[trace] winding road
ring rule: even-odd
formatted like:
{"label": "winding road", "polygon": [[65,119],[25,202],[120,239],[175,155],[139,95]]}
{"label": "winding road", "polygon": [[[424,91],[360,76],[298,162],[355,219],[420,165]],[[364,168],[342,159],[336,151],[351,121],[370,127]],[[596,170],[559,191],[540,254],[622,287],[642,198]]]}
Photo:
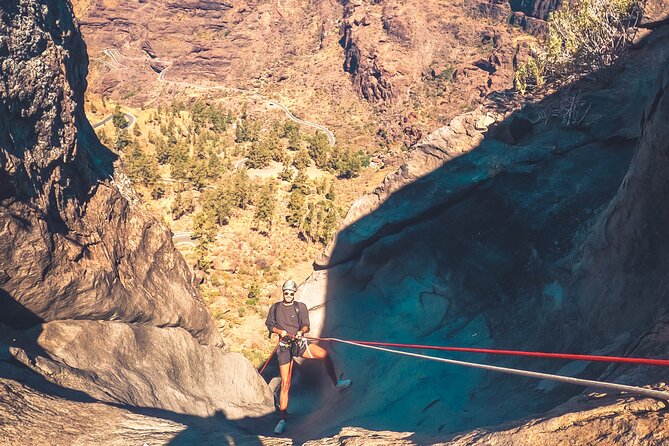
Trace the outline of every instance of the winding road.
{"label": "winding road", "polygon": [[192,239],[192,232],[188,231],[183,231],[185,232],[177,232],[173,234],[172,239],[174,245],[181,244],[195,244],[195,243]]}
{"label": "winding road", "polygon": [[[124,115],[128,123],[125,128],[129,129],[130,128],[134,125],[136,121],[136,117],[133,115],[129,113],[124,113]],[[94,129],[98,128],[105,125],[105,124],[113,119],[113,115],[111,115],[106,117],[102,120],[96,123],[91,124],[93,128]]]}
{"label": "winding road", "polygon": [[[210,90],[229,91],[256,96],[266,101],[268,108],[278,108],[282,110],[289,119],[299,124],[314,128],[325,133],[331,146],[335,146],[336,140],[334,134],[325,126],[295,117],[294,115],[285,105],[273,100],[270,100],[254,91],[225,86],[207,86],[180,81],[172,81],[165,78],[168,67],[158,73],[158,81],[175,85],[203,90]],[[127,66],[122,63],[119,59],[125,59],[136,60],[140,58],[131,58],[123,55],[118,49],[112,48],[107,48],[101,52],[111,60],[109,61],[97,57],[98,60],[112,69],[127,69]],[[112,117],[108,117],[98,123],[94,124],[92,128],[96,128],[105,124]],[[134,116],[133,116],[128,128],[134,123]],[[130,120],[130,114],[126,114],[126,118]]]}
{"label": "winding road", "polygon": [[284,111],[288,118],[297,123],[303,125],[309,126],[321,131],[325,133],[331,146],[335,146],[336,140],[334,134],[327,128],[325,126],[308,121],[300,119],[294,116],[285,105],[271,100],[266,102],[269,108],[277,107]]}
{"label": "winding road", "polygon": [[194,88],[204,90],[216,90],[231,91],[256,96],[265,100],[268,108],[279,108],[286,114],[289,119],[301,125],[312,127],[325,133],[331,146],[335,146],[336,139],[332,131],[331,131],[325,126],[295,117],[291,111],[284,105],[276,101],[267,99],[255,91],[223,86],[206,86],[180,81],[172,81],[165,79],[165,74],[168,68],[165,68],[159,73],[158,78],[159,81],[176,85]]}

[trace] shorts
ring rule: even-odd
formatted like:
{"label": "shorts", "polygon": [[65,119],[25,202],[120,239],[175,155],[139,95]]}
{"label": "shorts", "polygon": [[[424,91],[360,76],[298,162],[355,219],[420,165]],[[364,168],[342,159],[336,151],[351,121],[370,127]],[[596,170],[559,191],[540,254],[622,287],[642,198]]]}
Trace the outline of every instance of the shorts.
{"label": "shorts", "polygon": [[307,348],[307,342],[300,342],[299,344],[293,343],[287,345],[289,346],[284,346],[282,342],[279,346],[276,353],[278,359],[279,365],[284,365],[289,364],[294,357],[300,357],[306,352]]}

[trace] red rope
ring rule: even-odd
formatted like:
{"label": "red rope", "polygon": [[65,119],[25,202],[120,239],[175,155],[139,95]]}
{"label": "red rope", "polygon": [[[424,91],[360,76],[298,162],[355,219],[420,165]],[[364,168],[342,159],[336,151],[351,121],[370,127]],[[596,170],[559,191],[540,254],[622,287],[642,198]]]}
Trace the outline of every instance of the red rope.
{"label": "red rope", "polygon": [[[550,358],[618,363],[625,363],[661,366],[669,367],[669,360],[640,358],[574,354],[553,353],[492,349],[459,347],[437,346],[380,342],[362,341],[349,341],[364,345],[421,349],[455,352],[483,353],[492,354],[518,356]],[[310,338],[309,339],[327,341],[340,341],[335,338]]]}
{"label": "red rope", "polygon": [[275,353],[279,345],[279,343],[277,343],[267,360],[264,365],[261,369],[259,373],[261,376],[264,371],[269,363],[271,359]]}

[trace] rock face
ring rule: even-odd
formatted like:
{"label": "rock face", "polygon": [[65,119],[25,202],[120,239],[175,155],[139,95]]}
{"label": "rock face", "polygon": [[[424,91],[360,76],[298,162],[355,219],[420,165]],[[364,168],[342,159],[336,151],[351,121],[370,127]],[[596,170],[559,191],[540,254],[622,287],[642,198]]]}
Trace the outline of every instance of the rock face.
{"label": "rock face", "polygon": [[210,317],[190,283],[188,267],[172,245],[167,231],[134,204],[130,192],[123,194],[123,179],[114,177],[113,162],[116,156],[98,142],[83,112],[83,95],[86,85],[86,48],[75,28],[69,7],[61,3],[33,5],[22,2],[1,10],[3,25],[0,50],[3,54],[0,136],[0,192],[2,203],[0,220],[3,236],[0,242],[3,302],[10,310],[2,315],[2,321],[15,326],[30,325],[37,320],[50,321],[66,319],[104,319],[182,327],[206,344],[221,342]]}
{"label": "rock face", "polygon": [[[669,266],[666,209],[658,207],[667,193],[667,90],[669,82],[665,50],[669,37],[665,26],[644,39],[611,86],[599,86],[585,80],[516,111],[506,110],[507,99],[492,94],[484,108],[463,116],[426,138],[398,171],[388,176],[383,185],[354,204],[320,272],[301,287],[298,299],[309,302],[325,336],[353,339],[546,351],[661,357],[669,356],[666,344],[667,321],[661,317],[669,310],[664,272]],[[550,409],[578,394],[582,389],[467,370],[334,344],[335,357],[356,385],[356,396],[343,396],[332,408],[316,410],[305,422],[305,430],[317,423],[436,435],[445,440],[445,434],[532,416]],[[454,444],[516,444],[540,444],[563,444],[611,429],[610,444],[643,437],[651,445],[669,441],[665,430],[656,438],[650,432],[663,423],[663,416],[654,411],[600,419],[611,408],[556,420],[556,435],[542,437],[534,422],[503,434],[471,435]],[[457,355],[468,360],[637,385],[659,385],[662,373],[639,367],[620,368],[596,364]],[[317,404],[297,391],[300,408],[308,412]],[[565,114],[566,103],[576,104],[575,114]],[[354,444],[348,430],[341,435]]]}
{"label": "rock face", "polygon": [[[409,97],[411,90],[422,80],[438,79],[454,81],[457,76],[461,89],[471,96],[473,88],[494,84],[498,87],[510,80],[510,49],[507,45],[512,39],[506,26],[510,11],[508,6],[484,3],[473,5],[463,2],[452,2],[447,5],[437,2],[418,3],[393,1],[375,2],[348,2],[344,3],[344,19],[342,27],[340,44],[344,51],[344,70],[350,73],[354,88],[361,97],[372,102],[400,101]],[[490,46],[490,53],[484,56],[491,69],[483,69],[469,48]],[[480,23],[472,18],[481,12],[493,20]]]}
{"label": "rock face", "polygon": [[13,333],[2,337],[3,360],[13,357],[59,386],[82,390],[100,400],[202,415],[222,411],[229,419],[272,411],[272,395],[250,364],[238,355],[221,351],[220,337],[196,289],[191,284],[191,276],[184,261],[172,245],[169,232],[140,208],[125,180],[115,172],[116,155],[100,144],[83,113],[83,97],[86,86],[87,62],[86,48],[73,19],[71,3],[62,1],[29,2],[23,0],[0,6],[0,234],[0,325]]}

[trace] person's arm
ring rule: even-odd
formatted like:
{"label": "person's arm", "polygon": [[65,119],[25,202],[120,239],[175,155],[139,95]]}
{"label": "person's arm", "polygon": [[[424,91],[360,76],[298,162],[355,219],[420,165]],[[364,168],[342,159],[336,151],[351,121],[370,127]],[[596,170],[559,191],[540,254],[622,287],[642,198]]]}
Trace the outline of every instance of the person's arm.
{"label": "person's arm", "polygon": [[272,328],[272,332],[277,334],[281,337],[285,337],[288,334],[286,330],[284,330],[277,326],[275,326]]}
{"label": "person's arm", "polygon": [[309,332],[310,330],[310,324],[308,310],[305,304],[300,302],[299,305],[300,305],[299,320],[301,327],[299,331],[300,336]]}

